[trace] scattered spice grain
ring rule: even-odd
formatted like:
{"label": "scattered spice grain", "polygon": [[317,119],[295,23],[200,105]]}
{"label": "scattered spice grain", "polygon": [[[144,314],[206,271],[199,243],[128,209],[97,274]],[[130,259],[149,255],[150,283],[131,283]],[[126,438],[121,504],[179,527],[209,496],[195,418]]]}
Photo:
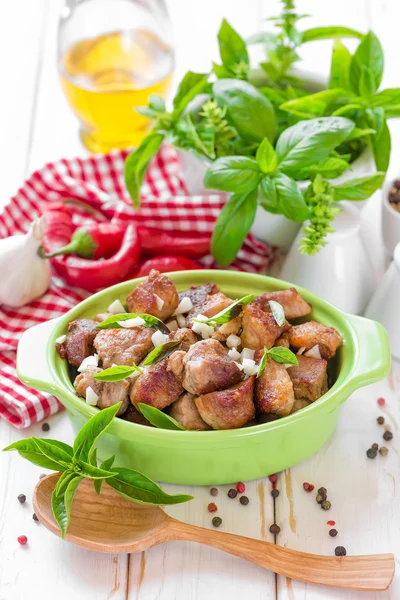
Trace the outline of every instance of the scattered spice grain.
{"label": "scattered spice grain", "polygon": [[227,492],[228,497],[233,499],[236,498],[236,497],[238,493],[236,489],[232,488]]}
{"label": "scattered spice grain", "polygon": [[23,494],[19,494],[17,498],[20,504],[26,503],[25,502],[26,500],[26,496]]}
{"label": "scattered spice grain", "polygon": [[275,523],[270,526],[269,530],[272,534],[276,535],[280,533],[280,527],[276,524]]}
{"label": "scattered spice grain", "polygon": [[222,523],[222,519],[219,517],[215,517],[212,519],[212,523],[214,527],[219,527]]}
{"label": "scattered spice grain", "polygon": [[338,556],[345,556],[347,554],[346,549],[342,546],[337,546],[335,549],[335,555]]}
{"label": "scattered spice grain", "polygon": [[214,487],[210,489],[210,494],[213,496],[217,496],[218,494],[218,489]]}
{"label": "scattered spice grain", "polygon": [[339,532],[335,529],[333,528],[329,530],[329,535],[332,537],[336,537],[338,533]]}
{"label": "scattered spice grain", "polygon": [[239,482],[236,484],[236,488],[237,492],[241,494],[245,492],[246,488],[245,484],[243,482]]}
{"label": "scattered spice grain", "polygon": [[385,431],[383,435],[383,439],[386,441],[389,441],[393,439],[393,434],[392,432],[388,430],[389,431]]}
{"label": "scattered spice grain", "polygon": [[387,455],[389,451],[387,447],[383,446],[379,449],[379,453],[383,456],[386,456]]}
{"label": "scattered spice grain", "polygon": [[209,513],[210,512],[216,512],[218,509],[217,505],[214,503],[209,503],[207,508],[208,508]]}
{"label": "scattered spice grain", "polygon": [[378,424],[382,425],[383,423],[384,425],[384,421],[385,421],[383,416],[379,416],[377,419]]}
{"label": "scattered spice grain", "polygon": [[244,495],[240,497],[239,502],[243,505],[248,505],[249,503],[249,498],[246,496]]}

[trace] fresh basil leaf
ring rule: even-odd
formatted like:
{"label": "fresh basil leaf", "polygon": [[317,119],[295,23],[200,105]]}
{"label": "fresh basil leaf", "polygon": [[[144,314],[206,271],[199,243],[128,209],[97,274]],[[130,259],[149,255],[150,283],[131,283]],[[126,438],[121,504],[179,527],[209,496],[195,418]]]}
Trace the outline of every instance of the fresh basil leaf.
{"label": "fresh basil leaf", "polygon": [[374,74],[370,68],[365,65],[361,65],[361,72],[359,84],[359,94],[363,97],[370,98],[376,91],[376,86],[375,81]]}
{"label": "fresh basil leaf", "polygon": [[70,520],[72,501],[76,490],[83,478],[78,476],[70,480],[64,493],[56,494],[56,489],[53,491],[51,500],[53,513],[61,531],[62,537],[63,539],[67,532]]}
{"label": "fresh basil leaf", "polygon": [[227,156],[219,158],[210,165],[205,175],[204,181],[204,185],[206,189],[220,190],[229,192],[242,193],[246,192],[250,189],[256,188],[261,180],[262,174],[256,160],[247,157],[239,156]]}
{"label": "fresh basil leaf", "polygon": [[347,117],[350,119],[355,119],[360,110],[363,110],[364,108],[361,103],[355,102],[342,106],[335,110],[332,114],[333,117]]}
{"label": "fresh basil leaf", "polygon": [[290,176],[295,175],[298,170],[319,162],[326,158],[331,150],[332,150],[347,138],[356,125],[353,122],[342,117],[323,117],[306,121],[301,121],[285,130],[279,138],[275,149],[278,156],[279,164],[279,168],[286,174]]}
{"label": "fresh basil leaf", "polygon": [[135,107],[135,112],[136,112],[146,117],[151,119],[155,119],[157,117],[158,113],[152,109],[146,106],[137,106],[139,107]]}
{"label": "fresh basil leaf", "polygon": [[366,136],[375,134],[377,130],[370,128],[361,128],[355,127],[348,137],[346,138],[346,142],[354,140],[359,139]]}
{"label": "fresh basil leaf", "polygon": [[218,33],[218,38],[220,54],[223,66],[231,70],[236,65],[240,63],[249,64],[249,57],[245,41],[242,38],[231,26],[226,19],[223,19],[221,26]]}
{"label": "fresh basil leaf", "polygon": [[261,182],[262,197],[260,201],[261,206],[267,211],[273,214],[280,214],[281,212],[279,207],[278,196],[276,192],[275,183],[273,177],[264,177]]}
{"label": "fresh basil leaf", "polygon": [[389,129],[386,121],[384,121],[383,125],[379,133],[378,132],[375,136],[371,136],[371,141],[376,167],[380,171],[386,172],[389,166],[391,150],[391,138]]}
{"label": "fresh basil leaf", "polygon": [[251,302],[254,298],[254,294],[250,294],[235,301],[230,305],[226,308],[221,311],[217,314],[211,317],[206,320],[202,320],[195,318],[192,319],[193,321],[202,323],[211,324],[214,326],[227,323],[238,316],[242,310],[242,306]]}
{"label": "fresh basil leaf", "polygon": [[389,88],[374,95],[370,100],[369,105],[372,106],[380,106],[386,109],[392,106],[396,106],[400,105],[400,88]]}
{"label": "fresh basil leaf", "polygon": [[163,491],[156,483],[139,472],[130,469],[122,468],[114,468],[115,476],[105,482],[109,485],[122,496],[141,504],[158,506],[178,504],[191,500],[194,497],[187,495],[170,495]]}
{"label": "fresh basil leaf", "polygon": [[335,39],[333,46],[329,84],[329,88],[341,88],[347,90],[350,88],[349,81],[349,75],[351,60],[351,53],[343,43],[339,39]]}
{"label": "fresh basil leaf", "polygon": [[136,372],[142,373],[142,369],[136,365],[128,366],[117,365],[106,369],[98,373],[93,376],[95,380],[107,382],[115,382],[120,381],[125,379]]}
{"label": "fresh basil leaf", "polygon": [[322,117],[328,110],[331,104],[339,99],[348,100],[350,94],[343,89],[335,89],[322,90],[319,92],[298,98],[293,99],[283,103],[279,108],[285,111],[303,118],[307,118]]}
{"label": "fresh basil leaf", "polygon": [[[100,468],[105,470],[108,471],[112,466],[115,460],[115,456],[111,456],[111,457],[105,460],[100,464]],[[103,479],[95,479],[93,483],[94,483],[94,487],[97,494],[100,495],[103,481]]]}
{"label": "fresh basil leaf", "polygon": [[[87,461],[92,448],[101,434],[105,432],[111,424],[118,411],[121,406],[121,402],[105,409],[99,411],[92,417],[86,423],[79,432],[75,439],[73,448],[75,454],[80,461]],[[78,448],[80,451],[78,457],[77,453]]]}
{"label": "fresh basil leaf", "polygon": [[260,141],[266,137],[273,143],[276,132],[276,119],[274,109],[270,101],[253,86],[248,82],[235,79],[220,79],[213,84],[213,93],[219,104],[227,109],[226,118],[235,128],[241,137],[246,140],[255,141]]}
{"label": "fresh basil leaf", "polygon": [[95,447],[91,449],[91,450],[89,453],[88,459],[91,465],[97,467],[97,448]]}
{"label": "fresh basil leaf", "polygon": [[260,377],[265,369],[268,355],[268,350],[264,345],[264,350],[263,355],[259,364],[259,367],[257,373],[257,379]]}
{"label": "fresh basil leaf", "polygon": [[62,466],[54,460],[49,459],[46,455],[43,454],[32,437],[27,439],[19,440],[4,448],[3,451],[17,450],[21,457],[22,457],[34,464],[44,468],[56,471],[63,471],[67,470],[67,466]]}
{"label": "fresh basil leaf", "polygon": [[218,264],[222,266],[226,266],[232,263],[238,252],[254,221],[257,207],[258,190],[255,189],[247,193],[234,194],[230,197],[219,215],[214,228],[211,243],[211,251]]}
{"label": "fresh basil leaf", "polygon": [[343,200],[354,200],[352,201],[364,200],[368,198],[377,190],[382,187],[386,173],[380,172],[373,174],[354,179],[338,185],[333,186],[336,201]]}
{"label": "fresh basil leaf", "polygon": [[219,79],[223,79],[232,77],[232,75],[231,71],[222,65],[216,64],[218,63],[213,62],[213,71],[217,78]]}
{"label": "fresh basil leaf", "polygon": [[164,100],[159,94],[150,94],[148,102],[150,109],[158,113],[162,113],[166,111],[166,108]]}
{"label": "fresh basil leaf", "polygon": [[183,112],[193,98],[204,91],[208,84],[208,74],[196,73],[190,71],[185,74],[179,85],[173,101],[173,107],[174,109],[172,115],[174,119],[177,119]]}
{"label": "fresh basil leaf", "polygon": [[333,179],[338,177],[344,173],[349,167],[349,163],[345,160],[341,158],[335,157],[328,157],[328,158],[315,165],[311,165],[311,166],[303,170],[299,173],[298,180],[304,180],[314,176],[318,173],[324,177],[328,179]]}
{"label": "fresh basil leaf", "polygon": [[206,156],[211,159],[215,159],[215,132],[210,129],[196,129],[190,114],[185,114],[180,123],[180,128],[184,127],[184,133],[190,145],[190,147],[195,149]]}
{"label": "fresh basil leaf", "polygon": [[121,314],[113,315],[98,324],[96,328],[102,329],[117,328],[121,328],[118,322],[132,319],[138,317],[142,318],[145,323],[141,326],[158,329],[164,333],[169,334],[170,332],[164,323],[159,319],[152,315],[144,313],[123,313]]}
{"label": "fresh basil leaf", "polygon": [[64,467],[72,464],[72,458],[69,452],[66,451],[57,444],[53,444],[48,440],[41,439],[33,437],[32,438],[38,447],[41,452],[49,459],[57,463],[59,466]]}
{"label": "fresh basil leaf", "polygon": [[350,83],[355,93],[359,93],[359,87],[361,79],[362,69],[363,64],[371,70],[375,84],[375,88],[378,89],[382,79],[384,67],[384,57],[382,48],[378,38],[372,31],[369,31],[360,43],[353,56],[350,67]]}
{"label": "fresh basil leaf", "polygon": [[262,172],[266,173],[266,174],[274,172],[276,170],[278,162],[276,154],[274,149],[272,145],[268,139],[264,138],[259,147],[256,154],[256,160]]}
{"label": "fresh basil leaf", "polygon": [[164,343],[156,347],[153,351],[149,353],[145,360],[142,362],[143,366],[150,366],[155,364],[159,362],[163,359],[167,357],[174,351],[176,347],[180,345],[182,341],[182,338],[178,338],[180,339],[171,340]]}
{"label": "fresh basil leaf", "polygon": [[274,177],[274,182],[280,210],[288,219],[298,222],[304,222],[309,216],[309,209],[302,194],[295,181],[283,173],[277,173]]}
{"label": "fresh basil leaf", "polygon": [[90,462],[80,461],[79,465],[80,465],[79,475],[86,478],[95,479],[104,479],[115,476],[112,472],[96,466],[91,465]]}
{"label": "fresh basil leaf", "polygon": [[137,407],[144,417],[154,426],[158,428],[164,429],[175,430],[185,430],[185,428],[179,424],[176,420],[160,410],[155,407],[143,403],[139,403]]}
{"label": "fresh basil leaf", "polygon": [[285,320],[285,315],[284,310],[281,304],[271,299],[268,303],[270,307],[275,320],[279,327],[283,327],[285,324],[286,318]]}
{"label": "fresh basil leaf", "polygon": [[327,26],[321,27],[311,28],[302,32],[302,43],[327,39],[340,38],[356,38],[362,40],[364,36],[364,34],[354,29],[340,26]]}
{"label": "fresh basil leaf", "polygon": [[70,482],[71,481],[77,477],[79,477],[79,474],[77,472],[68,470],[63,473],[62,474],[58,480],[57,484],[54,491],[55,491],[56,496],[58,496],[64,494]]}
{"label": "fresh basil leaf", "polygon": [[139,208],[140,204],[140,189],[148,166],[151,160],[157,153],[164,139],[164,134],[153,132],[143,139],[139,147],[132,153],[128,156],[125,162],[125,183],[128,191],[132,199],[135,208]]}
{"label": "fresh basil leaf", "polygon": [[298,366],[298,361],[296,355],[292,351],[287,348],[283,347],[272,347],[268,352],[268,356],[273,360],[278,363],[284,364],[288,364]]}

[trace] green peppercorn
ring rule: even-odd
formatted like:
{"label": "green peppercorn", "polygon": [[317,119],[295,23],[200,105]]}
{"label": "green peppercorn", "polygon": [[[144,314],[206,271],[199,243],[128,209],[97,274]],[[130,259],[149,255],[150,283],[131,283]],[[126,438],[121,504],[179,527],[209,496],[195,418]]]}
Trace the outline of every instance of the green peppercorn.
{"label": "green peppercorn", "polygon": [[339,546],[335,548],[335,555],[338,556],[345,556],[347,554],[346,550],[343,546]]}
{"label": "green peppercorn", "polygon": [[379,449],[379,445],[377,443],[373,443],[371,447],[373,450],[377,450]]}
{"label": "green peppercorn", "polygon": [[227,494],[229,498],[236,498],[236,497],[238,493],[236,489],[232,488],[228,491],[228,493]]}
{"label": "green peppercorn", "polygon": [[222,519],[219,517],[215,517],[212,519],[212,523],[214,527],[219,527],[222,523]]}
{"label": "green peppercorn", "polygon": [[333,528],[329,530],[329,535],[332,537],[336,537],[338,533],[339,532],[335,529]]}
{"label": "green peppercorn", "polygon": [[217,496],[218,494],[218,489],[214,487],[210,489],[210,494],[213,496]]}
{"label": "green peppercorn", "polygon": [[326,496],[323,496],[319,494],[317,494],[316,499],[317,503],[321,504],[322,502],[326,500]]}
{"label": "green peppercorn", "polygon": [[382,425],[383,423],[384,425],[384,418],[383,416],[379,416],[377,419],[378,424]]}
{"label": "green peppercorn", "polygon": [[383,456],[386,456],[388,453],[388,448],[384,446],[383,446],[379,449],[379,453]]}
{"label": "green peppercorn", "polygon": [[377,454],[377,450],[370,448],[369,448],[366,453],[368,458],[372,459],[376,458]]}
{"label": "green peppercorn", "polygon": [[383,439],[385,439],[385,441],[389,441],[392,440],[393,436],[393,433],[390,431],[385,431],[383,435]]}
{"label": "green peppercorn", "polygon": [[280,494],[279,490],[278,489],[275,489],[271,490],[271,495],[273,498],[277,498]]}
{"label": "green peppercorn", "polygon": [[327,500],[326,500],[321,503],[321,508],[324,510],[329,510],[331,507],[331,502]]}
{"label": "green peppercorn", "polygon": [[276,524],[275,523],[270,526],[269,530],[272,534],[276,535],[280,533],[280,527]]}

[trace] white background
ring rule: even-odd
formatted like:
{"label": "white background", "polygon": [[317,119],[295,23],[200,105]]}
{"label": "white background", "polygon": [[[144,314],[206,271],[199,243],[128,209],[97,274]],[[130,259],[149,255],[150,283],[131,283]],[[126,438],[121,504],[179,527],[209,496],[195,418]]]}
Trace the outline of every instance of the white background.
{"label": "white background", "polygon": [[[217,551],[184,543],[173,543],[138,555],[110,556],[90,553],[62,542],[31,519],[31,493],[41,471],[15,455],[0,455],[0,600],[52,599],[65,600],[159,600],[216,600],[222,597],[231,599],[328,600],[398,600],[400,596],[400,572],[390,591],[379,594],[350,593],[292,582]],[[276,519],[282,530],[277,543],[310,552],[332,554],[335,545],[342,544],[353,554],[392,551],[400,558],[400,482],[399,461],[400,443],[398,439],[400,372],[397,366],[386,381],[358,392],[344,405],[337,433],[317,455],[280,475],[278,484],[281,494],[276,503]],[[0,97],[0,204],[4,204],[31,171],[52,160],[84,153],[77,135],[77,123],[62,95],[57,78],[55,46],[57,21],[63,0],[9,0],[2,2],[0,24],[0,70],[2,81]],[[216,32],[224,15],[245,37],[265,26],[265,17],[278,13],[278,0],[168,0],[175,31],[177,54],[177,79],[184,71],[208,69],[211,60],[217,58]],[[342,24],[364,30],[373,27],[383,43],[386,61],[383,87],[400,87],[399,56],[400,3],[396,0],[298,0],[299,11],[314,14],[303,26]],[[224,530],[273,541],[268,529],[274,518],[269,480],[248,483],[249,506],[244,507],[226,497],[226,489],[221,489],[217,500],[223,520]],[[172,509],[173,514],[185,521],[209,527],[211,518],[205,507],[211,499],[207,488],[190,488],[196,498],[190,504]],[[376,425],[376,417],[383,413],[395,432],[389,456],[370,461],[365,458],[365,450],[374,442],[380,442],[382,431]],[[304,55],[306,68],[320,72],[328,70],[331,42],[309,44]],[[302,490],[303,480],[328,487],[332,506],[330,513],[322,512],[312,497]],[[20,433],[0,419],[0,448],[23,436],[40,435],[40,425]],[[71,430],[65,413],[51,419],[51,436],[71,442]],[[400,124],[391,122],[393,149],[390,173],[399,172]],[[339,536],[334,540],[328,536],[327,518],[336,520]],[[22,549],[15,540],[20,533],[28,536],[30,544]],[[376,400],[381,394],[387,398],[386,408],[378,410]],[[29,500],[22,507],[17,500],[18,493],[25,493]]]}

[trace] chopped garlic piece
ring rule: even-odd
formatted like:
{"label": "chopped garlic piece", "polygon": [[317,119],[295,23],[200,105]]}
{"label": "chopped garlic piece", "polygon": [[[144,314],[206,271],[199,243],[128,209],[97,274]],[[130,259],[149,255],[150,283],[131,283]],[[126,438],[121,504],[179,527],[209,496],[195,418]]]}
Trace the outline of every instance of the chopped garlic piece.
{"label": "chopped garlic piece", "polygon": [[144,319],[140,317],[136,317],[122,321],[117,321],[117,323],[120,327],[129,329],[141,326],[143,326],[145,323]]}
{"label": "chopped garlic piece", "polygon": [[99,355],[95,354],[89,356],[84,359],[83,360],[78,368],[78,372],[83,373],[87,372],[86,371],[87,367],[92,366],[97,367],[98,365],[98,356]]}
{"label": "chopped garlic piece", "polygon": [[228,351],[228,355],[235,361],[237,361],[240,359],[241,355],[236,349],[237,348],[233,348]]}
{"label": "chopped garlic piece", "polygon": [[99,397],[92,388],[93,387],[88,386],[86,390],[86,403],[92,406],[96,406],[98,401]]}
{"label": "chopped garlic piece", "polygon": [[296,355],[301,355],[305,352],[306,348],[307,347],[300,347],[296,353]]}
{"label": "chopped garlic piece", "polygon": [[244,372],[248,375],[250,375],[254,374],[254,372],[256,365],[255,361],[253,359],[245,358],[242,360],[242,364]]}
{"label": "chopped garlic piece", "polygon": [[183,297],[173,314],[173,316],[184,314],[189,312],[193,307],[193,305],[189,297]]}
{"label": "chopped garlic piece", "polygon": [[310,349],[304,353],[304,356],[311,357],[317,359],[321,359],[322,357],[320,351],[318,343],[317,345],[315,345]]}
{"label": "chopped garlic piece", "polygon": [[164,300],[161,298],[156,294],[154,294],[154,296],[156,300],[157,309],[161,311],[164,305]]}
{"label": "chopped garlic piece", "polygon": [[200,314],[195,317],[197,321],[207,321],[208,319],[208,317],[204,315]]}
{"label": "chopped garlic piece", "polygon": [[172,320],[167,323],[166,322],[166,327],[168,328],[170,332],[177,331],[178,327],[178,324],[176,320]]}
{"label": "chopped garlic piece", "polygon": [[110,304],[107,310],[110,313],[115,314],[119,314],[126,313],[126,311],[124,307],[119,299],[117,299]]}
{"label": "chopped garlic piece", "polygon": [[209,339],[213,334],[215,330],[215,328],[210,326],[205,323],[202,323],[194,322],[192,329],[195,333],[199,334],[204,339]]}
{"label": "chopped garlic piece", "polygon": [[152,342],[155,348],[163,344],[168,340],[168,336],[162,333],[161,331],[157,330],[152,336]]}
{"label": "chopped garlic piece", "polygon": [[186,318],[182,315],[177,315],[176,319],[178,324],[179,328],[186,327]]}
{"label": "chopped garlic piece", "polygon": [[243,348],[241,353],[242,359],[242,360],[247,359],[249,359],[254,360],[255,350],[250,349],[245,347],[246,348]]}
{"label": "chopped garlic piece", "polygon": [[226,341],[226,345],[230,348],[237,348],[241,343],[241,338],[238,336],[234,334],[230,334]]}
{"label": "chopped garlic piece", "polygon": [[67,337],[66,335],[62,335],[55,339],[56,344],[62,344],[66,341]]}
{"label": "chopped garlic piece", "polygon": [[241,370],[244,370],[244,368],[242,364],[238,362],[235,361],[236,366]]}

